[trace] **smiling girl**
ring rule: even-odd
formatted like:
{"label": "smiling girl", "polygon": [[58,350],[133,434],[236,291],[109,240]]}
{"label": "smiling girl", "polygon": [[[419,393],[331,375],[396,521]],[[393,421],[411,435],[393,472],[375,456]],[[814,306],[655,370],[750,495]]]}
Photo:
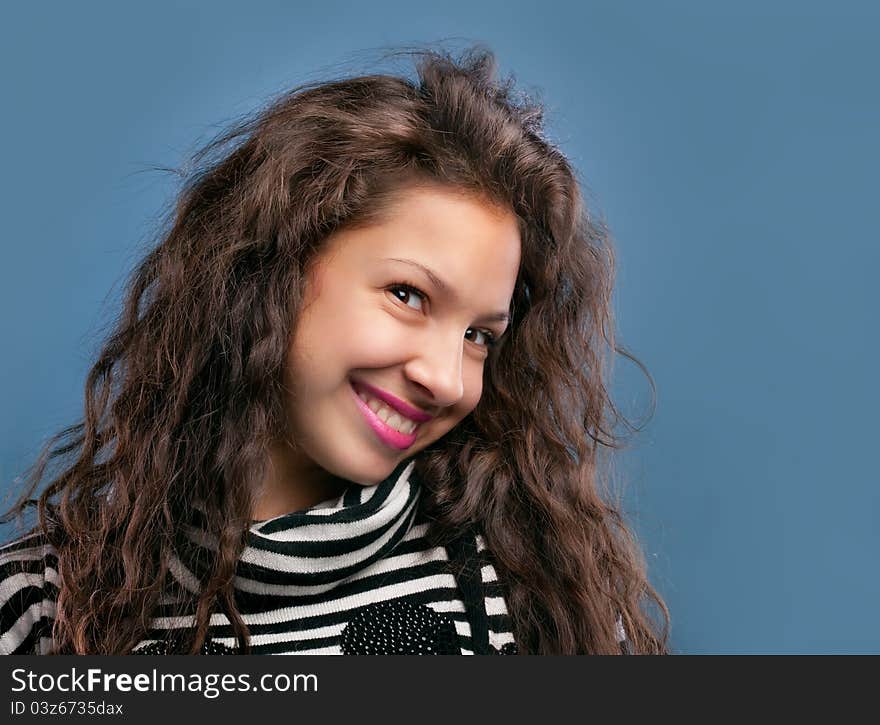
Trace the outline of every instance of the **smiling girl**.
{"label": "smiling girl", "polygon": [[[496,78],[491,52],[475,50],[458,60],[435,52],[418,53],[417,78],[372,75],[298,88],[205,150],[162,239],[133,275],[123,315],[87,378],[84,420],[56,436],[32,471],[29,488],[5,520],[36,506],[40,523],[0,551],[0,653],[203,653],[488,654],[665,652],[668,618],[619,510],[603,497],[601,451],[617,445],[611,431],[618,417],[607,391],[607,362],[615,349],[610,308],[614,260],[605,234],[588,218],[571,164],[543,136],[540,108]],[[61,465],[37,500],[32,498],[51,461]]]}

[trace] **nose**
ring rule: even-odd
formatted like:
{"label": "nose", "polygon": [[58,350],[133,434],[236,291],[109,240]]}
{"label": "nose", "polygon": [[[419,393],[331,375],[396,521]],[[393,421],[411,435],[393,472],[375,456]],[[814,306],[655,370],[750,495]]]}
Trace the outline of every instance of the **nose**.
{"label": "nose", "polygon": [[440,407],[448,407],[461,400],[464,393],[463,377],[462,373],[464,336],[458,332],[441,334],[433,329],[432,334],[421,336],[416,346],[416,353],[412,355],[404,367],[406,377],[421,388],[423,393],[430,397],[432,403]]}

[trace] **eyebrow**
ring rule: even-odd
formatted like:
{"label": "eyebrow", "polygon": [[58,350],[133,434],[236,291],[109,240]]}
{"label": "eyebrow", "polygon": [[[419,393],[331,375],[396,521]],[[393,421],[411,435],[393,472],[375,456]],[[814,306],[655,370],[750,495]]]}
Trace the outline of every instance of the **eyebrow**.
{"label": "eyebrow", "polygon": [[[430,280],[434,285],[448,296],[454,297],[455,295],[450,285],[440,278],[434,271],[422,264],[414,260],[399,258],[386,258],[386,261],[392,261],[406,264],[417,268],[423,272]],[[508,323],[510,319],[508,312],[495,312],[481,317],[481,319],[490,322],[499,322]]]}

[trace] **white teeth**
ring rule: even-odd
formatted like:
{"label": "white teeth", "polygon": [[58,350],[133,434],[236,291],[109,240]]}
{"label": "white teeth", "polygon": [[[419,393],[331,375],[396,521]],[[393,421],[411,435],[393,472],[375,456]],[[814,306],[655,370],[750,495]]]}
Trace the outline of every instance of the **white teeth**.
{"label": "white teeth", "polygon": [[386,424],[398,430],[400,430],[404,421],[402,417],[396,413],[394,413],[385,420]]}
{"label": "white teeth", "polygon": [[378,400],[370,397],[364,391],[358,391],[357,394],[380,419],[387,425],[404,434],[409,435],[414,431],[418,424],[414,421],[407,419]]}

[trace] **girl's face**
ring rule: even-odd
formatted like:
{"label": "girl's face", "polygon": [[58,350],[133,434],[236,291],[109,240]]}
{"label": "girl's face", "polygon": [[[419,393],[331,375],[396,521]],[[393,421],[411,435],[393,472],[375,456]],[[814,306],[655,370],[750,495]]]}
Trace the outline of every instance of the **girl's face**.
{"label": "girl's face", "polygon": [[481,397],[484,368],[491,343],[504,333],[520,262],[520,237],[516,215],[480,199],[437,187],[421,187],[399,192],[382,221],[363,228],[340,231],[330,236],[309,275],[303,308],[291,339],[287,372],[289,429],[300,450],[285,449],[285,469],[297,478],[295,485],[313,485],[314,476],[329,475],[366,485],[375,484],[387,477],[398,463],[442,437],[474,409]]}

